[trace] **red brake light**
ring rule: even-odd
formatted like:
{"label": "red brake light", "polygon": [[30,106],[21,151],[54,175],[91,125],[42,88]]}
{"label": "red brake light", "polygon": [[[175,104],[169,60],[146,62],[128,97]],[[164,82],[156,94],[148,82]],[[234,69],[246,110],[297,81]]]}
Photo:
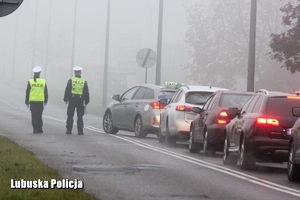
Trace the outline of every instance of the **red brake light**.
{"label": "red brake light", "polygon": [[166,106],[163,104],[158,103],[160,102],[150,102],[149,105],[154,109],[162,109]]}
{"label": "red brake light", "polygon": [[177,105],[176,108],[177,111],[192,111],[192,107],[191,106],[181,105]]}
{"label": "red brake light", "polygon": [[279,124],[278,120],[274,119],[264,118],[258,118],[257,121],[258,124],[264,124],[268,125],[279,126]]}
{"label": "red brake light", "polygon": [[228,115],[226,111],[221,111],[219,114],[217,121],[218,124],[227,124],[228,122]]}
{"label": "red brake light", "polygon": [[222,111],[219,115],[221,117],[228,117],[228,115],[226,111]]}

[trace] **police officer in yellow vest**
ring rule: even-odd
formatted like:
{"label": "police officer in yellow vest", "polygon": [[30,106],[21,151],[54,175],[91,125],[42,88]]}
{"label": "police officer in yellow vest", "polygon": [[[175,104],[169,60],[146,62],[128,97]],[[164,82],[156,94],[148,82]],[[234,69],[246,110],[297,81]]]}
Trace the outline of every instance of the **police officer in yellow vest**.
{"label": "police officer in yellow vest", "polygon": [[41,78],[40,77],[41,69],[43,69],[39,66],[35,66],[32,71],[34,72],[34,77],[28,81],[26,92],[25,100],[25,104],[29,107],[30,107],[31,113],[32,123],[33,129],[33,133],[43,133],[43,128],[42,130],[43,124],[42,115],[44,108],[46,105],[48,101],[48,92],[46,83],[45,79]]}
{"label": "police officer in yellow vest", "polygon": [[73,68],[75,76],[72,78],[68,80],[67,85],[65,89],[64,99],[63,99],[65,103],[68,103],[67,113],[66,130],[67,128],[66,134],[71,134],[72,129],[73,125],[73,119],[75,110],[76,108],[77,118],[77,125],[78,135],[83,135],[83,126],[84,128],[83,118],[85,106],[89,103],[90,100],[89,95],[89,91],[87,82],[85,79],[81,78],[81,74],[82,68],[83,67],[77,66]]}

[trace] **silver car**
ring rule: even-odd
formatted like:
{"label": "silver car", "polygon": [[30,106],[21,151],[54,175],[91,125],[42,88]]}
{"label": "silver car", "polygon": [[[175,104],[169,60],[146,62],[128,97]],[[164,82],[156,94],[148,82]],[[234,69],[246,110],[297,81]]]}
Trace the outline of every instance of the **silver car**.
{"label": "silver car", "polygon": [[228,90],[228,89],[216,87],[206,86],[184,85],[175,93],[171,100],[163,99],[159,100],[161,104],[166,104],[165,108],[161,111],[161,122],[158,137],[159,142],[161,143],[165,142],[166,144],[171,145],[175,144],[177,140],[189,140],[190,126],[191,121],[195,119],[196,113],[192,112],[192,108],[196,106],[202,108],[207,99],[215,92],[219,90]]}
{"label": "silver car", "polygon": [[120,130],[124,130],[134,132],[137,137],[146,137],[148,133],[153,134],[157,134],[160,122],[160,113],[165,105],[159,103],[159,99],[163,98],[169,99],[173,96],[177,89],[169,88],[163,88],[163,87],[150,84],[142,84],[131,88],[121,95],[117,94],[112,97],[116,101],[109,104],[106,109],[103,118],[103,128],[106,133],[115,134]]}

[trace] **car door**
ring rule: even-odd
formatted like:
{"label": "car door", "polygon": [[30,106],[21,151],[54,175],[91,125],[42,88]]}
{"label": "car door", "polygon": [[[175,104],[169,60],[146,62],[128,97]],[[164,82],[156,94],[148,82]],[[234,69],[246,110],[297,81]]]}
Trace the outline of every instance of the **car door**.
{"label": "car door", "polygon": [[[176,121],[177,118],[176,118],[179,113],[177,113],[175,112],[183,112],[181,111],[176,110],[177,105],[179,105],[180,101],[182,104],[182,99],[184,95],[184,91],[183,90],[179,90],[179,92],[174,101],[167,105],[166,120],[166,128],[168,128],[170,135],[175,135],[177,132],[178,131],[175,125]],[[180,113],[180,114],[184,114],[182,113]]]}
{"label": "car door", "polygon": [[126,110],[126,118],[127,122],[126,123],[126,127],[130,130],[134,130],[134,126],[135,118],[138,113],[141,114],[140,112],[145,103],[144,97],[146,93],[146,92],[149,88],[142,86],[136,91],[136,92],[132,98],[132,100],[128,104]]}
{"label": "car door", "polygon": [[176,100],[178,96],[181,92],[181,90],[179,89],[170,100],[168,103],[161,112],[160,117],[160,127],[162,135],[165,135],[166,129],[166,122],[169,110],[171,108],[170,104],[174,103]]}
{"label": "car door", "polygon": [[126,129],[129,120],[128,119],[127,112],[128,114],[128,109],[127,109],[132,103],[132,98],[136,92],[139,88],[140,87],[133,87],[124,93],[120,98],[120,102],[114,105],[113,110],[113,121],[115,126],[121,129]]}
{"label": "car door", "polygon": [[246,121],[250,119],[249,118],[248,116],[252,113],[256,103],[260,96],[258,95],[254,96],[245,104],[245,105],[241,111],[240,115],[237,118],[236,122],[234,126],[234,130],[232,134],[232,137],[233,147],[235,150],[239,150],[239,148],[241,140],[241,134],[246,134],[243,129],[245,123],[249,123]]}
{"label": "car door", "polygon": [[204,132],[204,126],[203,119],[206,114],[208,109],[211,107],[212,103],[212,102],[215,98],[215,95],[212,95],[206,102],[203,107],[203,111],[199,114],[199,117],[195,120],[193,136],[195,141],[202,143],[203,142]]}

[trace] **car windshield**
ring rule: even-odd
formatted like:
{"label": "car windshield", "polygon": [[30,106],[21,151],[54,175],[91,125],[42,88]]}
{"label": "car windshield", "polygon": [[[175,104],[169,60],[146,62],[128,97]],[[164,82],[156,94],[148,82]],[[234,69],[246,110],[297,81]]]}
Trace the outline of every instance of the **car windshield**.
{"label": "car windshield", "polygon": [[198,91],[194,92],[189,92],[186,94],[185,101],[187,103],[197,105],[204,105],[204,104],[207,100],[213,93],[214,92],[205,92]]}
{"label": "car windshield", "polygon": [[245,103],[253,96],[249,94],[223,94],[221,98],[220,104],[219,106],[223,108],[232,108],[230,107],[242,108]]}

